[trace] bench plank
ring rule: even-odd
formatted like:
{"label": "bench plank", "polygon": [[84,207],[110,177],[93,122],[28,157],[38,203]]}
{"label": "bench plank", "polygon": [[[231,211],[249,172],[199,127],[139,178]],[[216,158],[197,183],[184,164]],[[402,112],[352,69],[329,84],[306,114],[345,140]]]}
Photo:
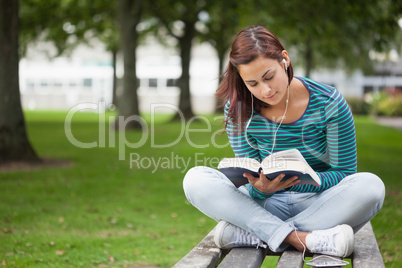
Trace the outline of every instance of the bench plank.
{"label": "bench plank", "polygon": [[284,252],[283,253],[278,262],[276,267],[279,268],[287,268],[291,267],[298,268],[302,268],[304,263],[303,260],[302,252],[301,252],[294,250],[288,250]]}
{"label": "bench plank", "polygon": [[355,234],[355,247],[354,251],[352,255],[352,266],[355,268],[367,268],[376,267],[380,268],[385,267],[381,254],[379,250],[372,226],[369,221],[366,225]]}
{"label": "bench plank", "polygon": [[[228,250],[222,250],[217,247],[214,242],[214,237],[215,227],[206,237],[183,258],[172,267],[175,268],[214,268],[218,266],[219,262],[223,259],[218,268],[238,267],[249,268],[260,267],[263,262],[266,255],[277,255],[281,253],[272,252],[267,249],[243,248],[234,248],[227,255]],[[385,266],[374,235],[373,229],[369,221],[360,231],[355,234],[355,248],[353,253],[350,257],[354,268],[370,268],[374,267],[385,268]],[[303,254],[299,251],[288,249],[280,256],[276,268],[286,268],[290,267],[303,268]],[[306,256],[312,256],[307,251]],[[227,253],[226,259],[224,257]]]}
{"label": "bench plank", "polygon": [[263,262],[268,250],[263,248],[255,249],[257,248],[233,248],[229,253],[223,260],[218,267],[221,268],[232,268],[236,267],[247,268],[257,268],[261,267],[262,262]]}
{"label": "bench plank", "polygon": [[222,250],[217,247],[214,242],[214,237],[215,227],[207,236],[182,259],[171,268],[215,268],[218,264],[221,259],[222,255]]}

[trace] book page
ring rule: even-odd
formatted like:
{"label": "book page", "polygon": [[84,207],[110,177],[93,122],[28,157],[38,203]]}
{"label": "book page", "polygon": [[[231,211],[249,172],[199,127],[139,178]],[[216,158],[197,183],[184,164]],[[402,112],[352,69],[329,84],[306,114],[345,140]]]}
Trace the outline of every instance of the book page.
{"label": "book page", "polygon": [[275,161],[272,159],[279,158],[283,158],[288,160],[292,160],[290,159],[301,161],[308,165],[307,161],[305,159],[298,149],[290,149],[288,150],[280,151],[266,157],[263,162],[266,160],[269,161]]}
{"label": "book page", "polygon": [[261,166],[263,169],[265,174],[273,173],[282,171],[287,170],[291,170],[300,172],[305,174],[309,174],[319,186],[321,183],[319,177],[315,171],[311,167],[304,158],[300,152],[296,149],[291,149],[289,150],[281,151],[273,154],[267,157],[262,161]]}
{"label": "book page", "polygon": [[265,159],[261,165],[261,166],[265,173],[275,172],[283,170],[293,170],[301,172],[301,173],[305,173],[309,172],[309,171],[305,163],[298,158],[290,158],[276,157],[274,158],[268,159],[271,161],[265,161]]}

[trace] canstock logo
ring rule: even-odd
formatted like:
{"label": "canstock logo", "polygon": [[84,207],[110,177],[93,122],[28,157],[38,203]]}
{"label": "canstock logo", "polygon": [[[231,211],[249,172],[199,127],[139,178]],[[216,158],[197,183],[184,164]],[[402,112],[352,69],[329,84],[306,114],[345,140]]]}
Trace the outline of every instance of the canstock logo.
{"label": "canstock logo", "polygon": [[[125,153],[127,148],[133,149],[143,147],[148,141],[151,148],[165,148],[172,147],[185,139],[189,146],[197,149],[210,147],[221,148],[229,146],[229,143],[219,144],[217,140],[217,135],[222,132],[222,128],[213,132],[212,124],[217,124],[223,120],[223,116],[217,116],[212,119],[202,116],[196,116],[186,121],[184,116],[178,107],[170,104],[151,104],[150,109],[151,113],[150,118],[150,123],[147,123],[145,119],[140,116],[135,115],[125,118],[121,116],[109,115],[107,119],[105,112],[107,108],[105,101],[97,103],[81,103],[71,108],[68,112],[65,119],[64,126],[65,134],[70,143],[77,147],[85,149],[89,148],[104,147],[114,148],[118,146],[119,152],[119,160],[125,160]],[[76,113],[80,111],[89,111],[98,112],[98,134],[94,141],[86,142],[80,141],[73,133],[72,124]],[[180,118],[180,128],[177,136],[174,140],[167,143],[158,143],[157,138],[155,120],[161,108],[164,110],[169,109],[178,114]],[[117,133],[107,125],[106,121],[113,122],[118,122],[122,130],[127,124],[135,122],[141,125],[142,130],[139,138],[135,141],[128,141],[125,130]],[[191,133],[204,133],[210,137],[209,142],[201,144],[191,138]],[[203,128],[194,127],[195,122],[202,122]],[[115,139],[118,134],[118,144],[116,144]],[[106,140],[106,133],[108,133],[108,140]]]}

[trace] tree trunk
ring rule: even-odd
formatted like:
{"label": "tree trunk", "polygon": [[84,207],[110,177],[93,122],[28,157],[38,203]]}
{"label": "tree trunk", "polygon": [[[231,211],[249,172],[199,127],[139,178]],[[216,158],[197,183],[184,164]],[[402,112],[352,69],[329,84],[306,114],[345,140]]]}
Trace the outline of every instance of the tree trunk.
{"label": "tree trunk", "polygon": [[39,161],[39,160],[29,141],[27,136],[25,122],[20,99],[19,80],[19,57],[18,53],[19,47],[19,0],[1,0],[0,3],[0,92],[0,163],[4,163],[12,161]]}
{"label": "tree trunk", "polygon": [[[178,81],[179,86],[181,91],[179,101],[179,108],[182,113],[185,119],[189,119],[194,116],[192,110],[190,88],[190,65],[191,57],[192,41],[195,35],[194,22],[186,22],[185,31],[184,35],[179,39],[180,52],[182,73]],[[179,115],[176,115],[175,119],[179,118]]]}
{"label": "tree trunk", "polygon": [[[119,118],[116,120],[115,125],[116,129],[121,129],[121,130],[141,128],[141,122],[139,122],[139,108],[137,92],[138,82],[136,71],[136,51],[138,40],[138,33],[136,28],[140,20],[143,0],[138,0],[134,1],[130,0],[118,0],[118,20],[120,31],[124,65],[123,90],[123,94],[119,100],[118,108]],[[124,124],[120,123],[124,120]]]}
{"label": "tree trunk", "polygon": [[114,50],[110,52],[112,53],[112,58],[113,74],[112,91],[112,104],[117,107],[117,82],[116,69],[117,51],[118,50]]}

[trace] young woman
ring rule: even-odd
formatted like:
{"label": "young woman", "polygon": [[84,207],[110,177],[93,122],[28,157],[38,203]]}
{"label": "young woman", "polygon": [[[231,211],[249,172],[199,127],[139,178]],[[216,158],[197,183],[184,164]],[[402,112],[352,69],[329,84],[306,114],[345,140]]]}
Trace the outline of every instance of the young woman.
{"label": "young woman", "polygon": [[273,251],[283,251],[290,245],[299,250],[307,249],[312,252],[342,257],[348,256],[353,252],[354,242],[354,233],[377,214],[383,204],[385,189],[383,182],[376,175],[369,173],[356,173],[356,155],[355,132],[353,118],[346,102],[339,92],[334,88],[306,78],[294,77],[290,57],[276,36],[263,27],[251,27],[239,32],[231,47],[230,60],[216,95],[226,100],[225,113],[227,134],[236,157],[250,157],[260,161],[272,153],[288,149],[297,148],[322,180],[321,187],[310,185],[300,185],[297,176],[282,182],[282,175],[271,181],[261,174],[258,178],[246,173],[249,183],[244,187],[236,188],[227,177],[217,170],[206,167],[196,167],[189,170],[184,179],[183,185],[186,196],[191,203],[203,213],[219,222],[215,234],[215,243],[222,248],[253,246],[268,246]]}

